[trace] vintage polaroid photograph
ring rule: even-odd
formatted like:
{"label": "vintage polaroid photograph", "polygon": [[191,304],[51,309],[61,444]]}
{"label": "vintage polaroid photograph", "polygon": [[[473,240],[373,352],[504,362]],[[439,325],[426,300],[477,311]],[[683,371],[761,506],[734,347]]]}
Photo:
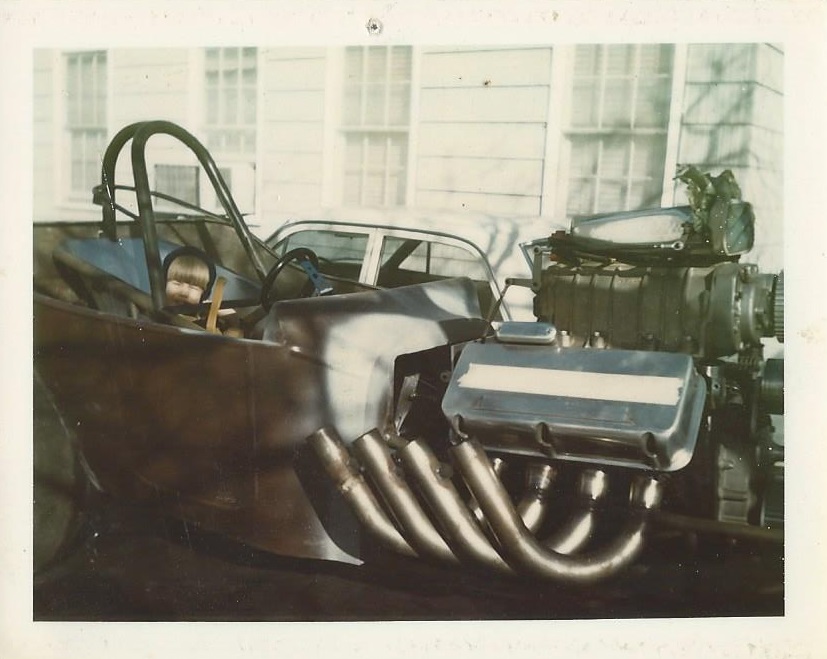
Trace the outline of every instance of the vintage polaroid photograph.
{"label": "vintage polaroid photograph", "polygon": [[[57,639],[77,649],[86,630],[96,656],[153,656],[141,640],[161,628],[178,655],[201,643],[215,657],[252,649],[332,652],[312,629],[329,630],[344,656],[366,646],[454,656],[480,651],[525,653],[554,644],[594,656],[689,656],[721,647],[734,656],[809,656],[819,644],[796,578],[824,580],[817,547],[823,532],[801,517],[819,469],[800,451],[820,422],[800,418],[804,401],[820,399],[818,379],[785,378],[785,353],[801,360],[801,339],[823,357],[825,334],[810,323],[819,313],[801,300],[801,254],[810,226],[796,210],[814,172],[801,164],[825,133],[797,122],[803,56],[825,56],[813,33],[825,12],[810,6],[813,23],[780,5],[707,8],[692,25],[680,4],[612,3],[583,16],[575,3],[486,4],[438,3],[420,11],[381,4],[303,7],[194,2],[191,32],[175,40],[182,10],[135,13],[135,33],[62,35],[33,8],[21,44],[27,132],[25,222],[16,218],[31,258],[22,296],[31,312],[20,409],[29,418],[21,518],[31,531],[21,575],[27,636],[16,647],[34,654]],[[83,3],[89,21],[111,17],[121,33],[130,16]],[[807,318],[799,325],[785,306],[785,273],[795,310]],[[254,627],[258,647],[242,626],[187,623],[283,623]],[[790,411],[791,455],[785,460],[785,411]],[[270,33],[260,25],[265,16],[282,23]]]}

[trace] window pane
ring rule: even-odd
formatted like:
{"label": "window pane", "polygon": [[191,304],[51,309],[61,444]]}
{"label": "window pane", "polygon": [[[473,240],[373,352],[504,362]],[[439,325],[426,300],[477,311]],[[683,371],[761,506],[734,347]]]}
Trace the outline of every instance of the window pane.
{"label": "window pane", "polygon": [[344,99],[343,121],[345,126],[357,126],[362,124],[361,113],[361,86],[354,86],[348,85],[344,91]]}
{"label": "window pane", "polygon": [[346,173],[344,177],[343,186],[343,203],[347,205],[361,205],[361,178],[360,174],[348,174]]}
{"label": "window pane", "polygon": [[608,139],[603,142],[602,156],[600,166],[600,172],[601,178],[625,178],[628,171],[630,142],[625,139]]}
{"label": "window pane", "polygon": [[277,254],[284,255],[287,251],[300,247],[308,248],[315,252],[319,258],[319,269],[326,274],[343,277],[358,281],[361,269],[365,256],[368,239],[367,234],[343,231],[323,230],[303,230],[292,234],[278,244],[275,248]]}
{"label": "window pane", "polygon": [[663,173],[662,169],[665,156],[665,141],[656,136],[651,137],[638,137],[633,140],[634,148],[634,156],[632,166],[632,176],[637,179],[645,178],[661,180]]}
{"label": "window pane", "polygon": [[254,131],[257,120],[257,48],[224,48],[220,49],[205,49],[206,116],[207,126],[212,127],[210,138],[211,148],[229,155],[250,155],[255,153],[255,136],[250,137],[250,130]]}
{"label": "window pane", "polygon": [[625,183],[620,181],[612,180],[602,180],[600,184],[598,197],[594,212],[608,212],[625,208]]}
{"label": "window pane", "polygon": [[635,46],[631,45],[614,45],[606,47],[606,76],[629,75],[634,71],[634,56]]}
{"label": "window pane", "polygon": [[588,215],[593,214],[594,194],[594,181],[589,179],[573,179],[570,183],[566,214],[570,216]]}
{"label": "window pane", "polygon": [[76,58],[71,58],[67,65],[67,122],[71,126],[80,124],[80,109],[82,101],[81,95],[79,63]]}
{"label": "window pane", "polygon": [[377,175],[370,173],[364,174],[364,188],[362,191],[362,198],[361,203],[368,206],[385,206],[385,197],[384,174]]}
{"label": "window pane", "polygon": [[246,153],[254,153],[256,146],[256,133],[254,129],[246,129],[241,132],[242,145],[241,146],[242,151]]}
{"label": "window pane", "polygon": [[367,170],[370,172],[384,172],[386,163],[386,141],[381,134],[369,138],[367,150]]}
{"label": "window pane", "polygon": [[344,75],[346,84],[353,83],[362,83],[362,70],[363,50],[359,47],[350,47],[346,49],[345,58],[345,66]]}
{"label": "window pane", "polygon": [[478,282],[488,282],[486,270],[480,255],[462,247],[416,238],[386,237],[383,242],[377,285],[381,287],[394,287],[454,277],[468,277]]}
{"label": "window pane", "polygon": [[236,69],[240,66],[238,49],[234,48],[224,48],[222,51],[222,55],[223,61],[222,66],[225,70],[229,68]]}
{"label": "window pane", "polygon": [[670,45],[647,44],[640,46],[640,68],[639,70],[641,75],[669,75],[671,72],[674,47]]}
{"label": "window pane", "polygon": [[386,205],[400,205],[404,203],[406,184],[406,178],[399,173],[395,172],[392,172],[387,175],[387,198],[385,201]]}
{"label": "window pane", "polygon": [[406,130],[410,121],[410,84],[412,52],[410,47],[352,47],[345,50],[342,118],[345,147],[343,173],[345,180],[343,199],[345,203],[356,202],[367,205],[393,205],[405,203],[408,132],[388,132],[388,127]]}
{"label": "window pane", "polygon": [[368,83],[366,87],[365,111],[364,124],[371,126],[381,126],[385,125],[385,102],[386,86],[380,83]]}
{"label": "window pane", "polygon": [[660,202],[662,191],[662,185],[660,181],[649,180],[651,181],[644,181],[639,183],[633,182],[630,187],[630,208],[655,208],[660,206]]}
{"label": "window pane", "polygon": [[94,108],[92,102],[95,93],[92,60],[92,55],[85,55],[81,57],[81,69],[80,86],[84,97],[81,109],[80,124],[92,125],[94,121]]}
{"label": "window pane", "polygon": [[649,206],[652,199],[660,199],[670,105],[673,47],[655,44],[625,45],[578,46],[575,51],[572,87],[572,113],[568,135],[570,146],[570,180],[567,198],[567,214],[579,215]]}
{"label": "window pane", "polygon": [[345,147],[345,166],[348,171],[361,171],[362,167],[363,138],[361,134],[352,134],[347,136]]}
{"label": "window pane", "polygon": [[84,159],[84,148],[83,137],[81,133],[76,133],[71,136],[71,153],[70,157],[71,167],[71,189],[79,191],[83,189],[84,179],[83,165]]}
{"label": "window pane", "polygon": [[389,103],[387,123],[392,126],[403,125],[407,125],[409,121],[410,93],[410,89],[409,85],[403,84],[395,84],[390,87],[388,105]]}
{"label": "window pane", "polygon": [[239,83],[239,71],[236,69],[224,69],[222,76],[222,82],[225,88],[229,91],[237,87]]}
{"label": "window pane", "polygon": [[386,72],[387,48],[381,47],[369,47],[367,51],[367,65],[366,78],[365,82],[370,82],[382,84],[386,81]]}
{"label": "window pane", "polygon": [[575,62],[574,73],[575,77],[592,76],[600,75],[602,62],[602,47],[593,45],[577,45],[575,53]]}
{"label": "window pane", "polygon": [[614,79],[606,80],[602,127],[631,127],[632,91],[632,79]]}
{"label": "window pane", "polygon": [[68,132],[69,153],[67,158],[69,170],[69,192],[87,195],[100,178],[100,169],[107,127],[106,100],[107,96],[106,55],[103,51],[66,54],[66,124]]}
{"label": "window pane", "polygon": [[395,47],[391,49],[390,80],[400,82],[410,82],[411,62],[411,49],[407,47]]}
{"label": "window pane", "polygon": [[[155,165],[155,190],[193,204],[199,204],[198,183],[199,168],[195,166]],[[156,204],[158,208],[181,208],[176,205],[159,199]]]}
{"label": "window pane", "polygon": [[405,167],[407,160],[407,139],[401,135],[390,135],[389,140],[388,168],[398,171]]}
{"label": "window pane", "polygon": [[257,67],[257,48],[243,48],[242,51],[242,65],[245,69],[255,71]]}
{"label": "window pane", "polygon": [[256,122],[257,100],[257,94],[255,88],[251,89],[245,89],[242,95],[242,105],[243,115],[241,123],[248,125],[254,125]]}
{"label": "window pane", "polygon": [[597,127],[599,119],[599,87],[592,81],[575,81],[572,95],[571,118],[571,125],[574,127]]}
{"label": "window pane", "polygon": [[635,126],[640,127],[664,127],[668,126],[669,108],[671,97],[671,86],[669,81],[665,79],[642,79],[638,84],[638,92],[637,105],[635,111]]}
{"label": "window pane", "polygon": [[95,124],[99,126],[105,126],[107,122],[107,105],[106,101],[107,95],[107,87],[108,83],[106,62],[104,57],[98,56],[96,72],[97,82],[96,86],[97,92],[97,96],[95,100]]}
{"label": "window pane", "polygon": [[572,175],[579,178],[587,175],[592,176],[597,174],[598,147],[599,143],[597,140],[587,138],[572,140],[572,151],[570,167]]}
{"label": "window pane", "polygon": [[223,136],[224,142],[224,146],[228,151],[237,153],[241,151],[241,140],[239,131],[233,130],[229,131],[226,131]]}
{"label": "window pane", "polygon": [[219,48],[207,48],[205,52],[205,60],[206,68],[208,73],[213,72],[217,72],[219,65]]}

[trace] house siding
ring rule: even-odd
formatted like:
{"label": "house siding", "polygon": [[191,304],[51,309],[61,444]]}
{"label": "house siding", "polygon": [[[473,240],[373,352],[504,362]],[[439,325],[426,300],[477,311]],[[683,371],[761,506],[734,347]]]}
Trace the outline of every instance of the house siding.
{"label": "house siding", "polygon": [[[527,216],[540,215],[542,202],[559,196],[557,150],[567,95],[557,76],[566,57],[554,61],[552,47],[426,47],[416,49],[409,166],[408,206]],[[735,173],[745,196],[755,207],[758,225],[755,255],[763,267],[777,268],[781,265],[783,201],[783,50],[770,44],[688,45],[677,132],[677,163],[694,164],[716,173],[728,167]],[[268,48],[259,50],[259,100],[256,175],[256,216],[260,226],[270,228],[286,216],[341,202],[341,48]],[[203,138],[202,55],[196,48],[132,49],[109,50],[109,135],[131,122],[148,118],[170,119]],[[60,52],[39,49],[34,56],[34,173],[39,185],[34,205],[35,220],[96,219],[98,209],[65,203],[61,191],[65,154],[62,142]],[[151,141],[152,155],[172,158],[169,143]],[[675,203],[685,203],[683,187],[675,184]]]}
{"label": "house siding", "polygon": [[[718,45],[707,44],[691,46],[688,53],[686,84],[680,136],[679,163],[692,164],[716,174],[725,169],[731,169],[742,190],[743,197],[752,203],[756,214],[756,245],[750,258],[770,270],[779,270],[783,263],[783,52],[775,46],[763,44]],[[676,190],[678,203],[685,203],[685,194],[682,188]]]}
{"label": "house siding", "polygon": [[413,205],[497,213],[539,215],[542,192],[543,161],[549,100],[549,83],[551,75],[551,49],[473,49],[425,49],[422,54],[418,125],[416,129],[416,187],[413,194]]}
{"label": "house siding", "polygon": [[35,219],[48,220],[57,220],[56,204],[58,199],[57,151],[54,147],[54,137],[55,107],[54,96],[55,74],[53,67],[53,52],[46,50],[35,50],[33,54],[33,177],[34,185],[33,212]]}
{"label": "house siding", "polygon": [[118,101],[110,104],[109,127],[113,132],[126,125],[149,118],[166,120],[187,125],[191,121],[189,99],[190,51],[178,48],[162,49],[117,49],[109,51],[111,76],[109,82],[109,94]]}
{"label": "house siding", "polygon": [[266,223],[267,217],[320,206],[322,202],[326,140],[325,135],[325,116],[327,93],[327,50],[322,48],[267,49],[262,53],[260,82],[262,87],[259,146],[260,184],[260,214]]}

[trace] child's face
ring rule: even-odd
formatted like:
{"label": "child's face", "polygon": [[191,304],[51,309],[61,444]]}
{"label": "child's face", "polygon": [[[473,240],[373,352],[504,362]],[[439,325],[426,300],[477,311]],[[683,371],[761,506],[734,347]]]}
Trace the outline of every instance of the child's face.
{"label": "child's face", "polygon": [[168,304],[198,304],[203,296],[204,289],[192,284],[180,282],[173,279],[167,281],[166,288],[166,298]]}

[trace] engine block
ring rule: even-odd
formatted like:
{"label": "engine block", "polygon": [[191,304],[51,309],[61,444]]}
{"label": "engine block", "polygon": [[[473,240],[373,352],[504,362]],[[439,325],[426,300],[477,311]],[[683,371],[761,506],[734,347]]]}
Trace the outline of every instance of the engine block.
{"label": "engine block", "polygon": [[780,288],[778,276],[759,273],[755,265],[729,262],[708,266],[640,266],[614,262],[578,264],[554,263],[542,271],[540,281],[536,282],[535,313],[540,320],[552,323],[561,335],[561,341],[577,347],[585,346],[687,353],[699,358],[709,359],[735,354],[747,347],[759,345],[762,337],[783,333],[783,315],[776,312]]}

